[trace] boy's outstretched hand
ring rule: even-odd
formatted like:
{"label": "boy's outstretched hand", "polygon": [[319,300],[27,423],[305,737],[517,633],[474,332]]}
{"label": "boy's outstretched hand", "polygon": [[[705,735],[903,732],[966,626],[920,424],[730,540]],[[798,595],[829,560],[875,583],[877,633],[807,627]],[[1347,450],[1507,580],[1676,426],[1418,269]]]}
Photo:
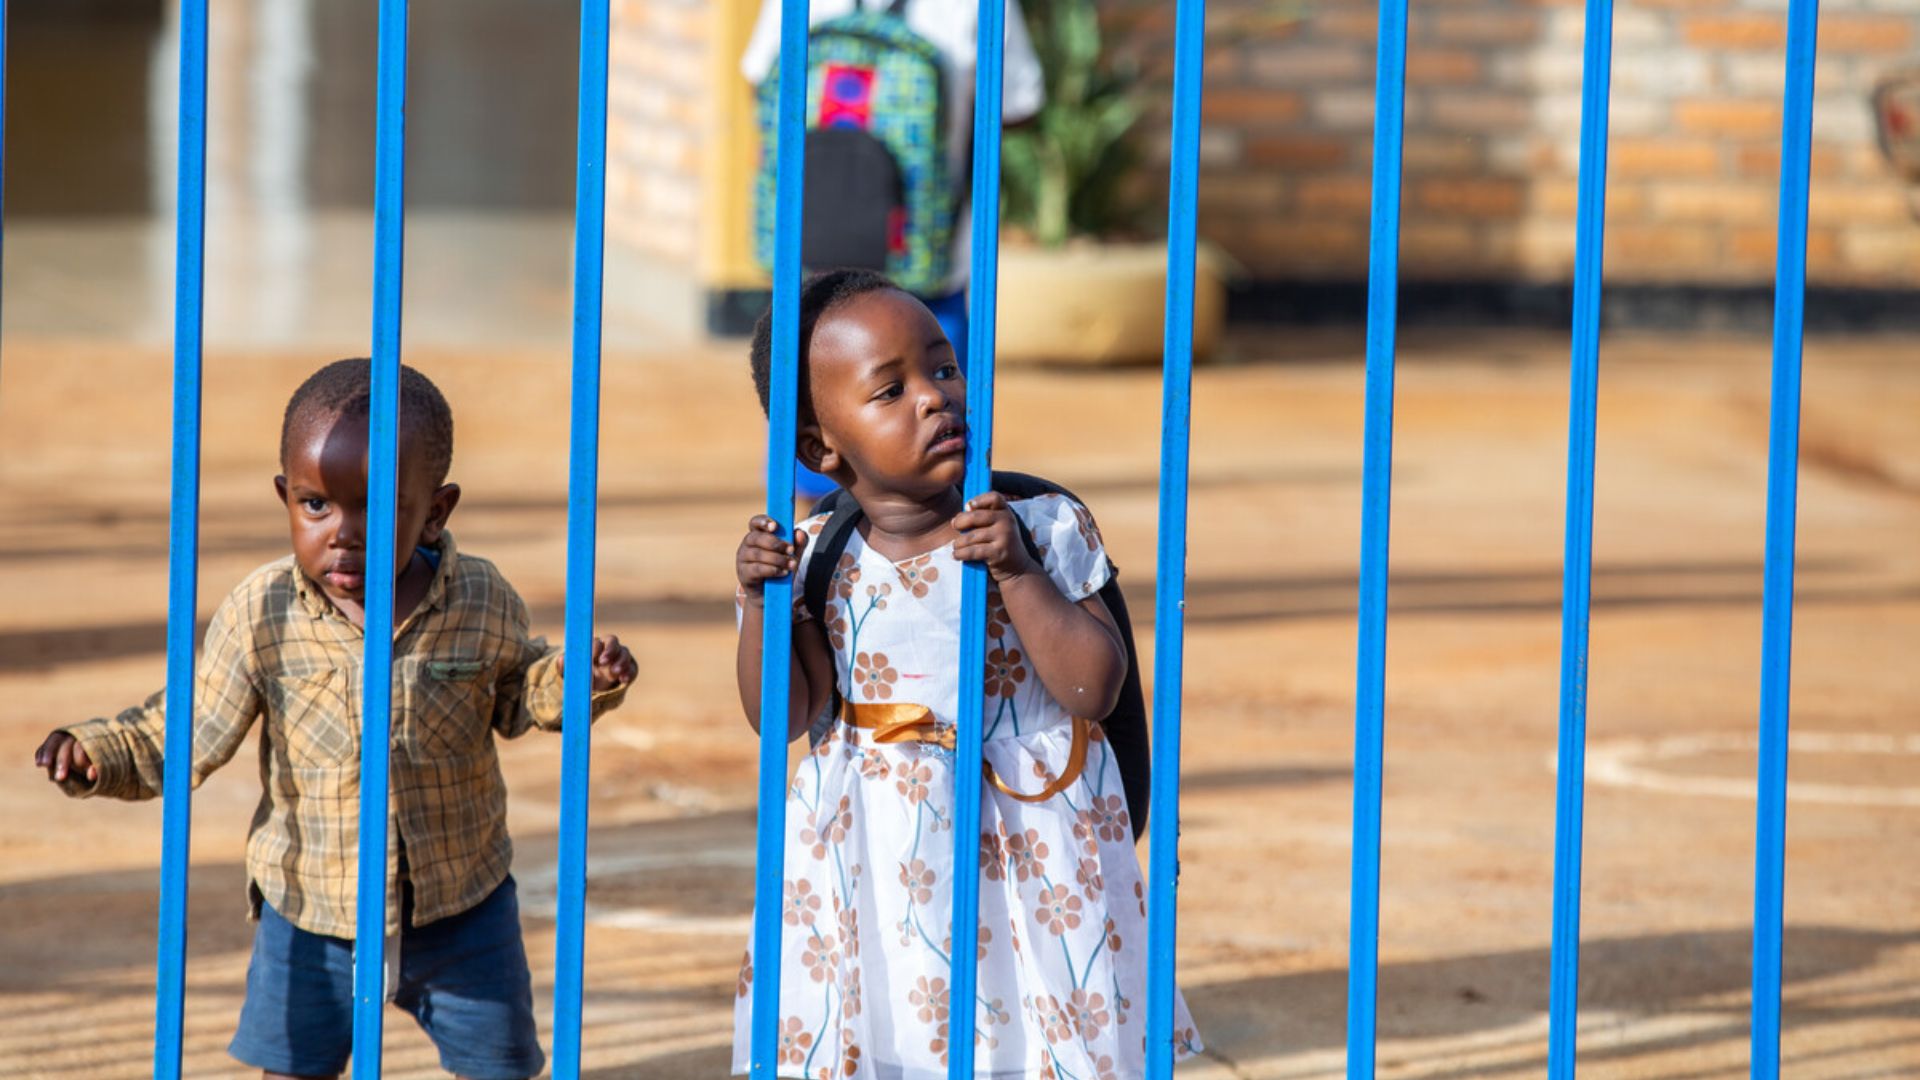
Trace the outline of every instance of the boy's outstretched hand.
{"label": "boy's outstretched hand", "polygon": [[637,662],[628,648],[619,642],[617,635],[610,635],[604,639],[596,637],[593,642],[592,653],[592,689],[595,694],[629,684],[638,676]]}
{"label": "boy's outstretched hand", "polygon": [[63,730],[56,730],[47,736],[35,753],[35,765],[45,769],[50,780],[57,783],[64,782],[70,777],[84,775],[89,783],[98,781],[98,770],[80,744],[72,735]]}

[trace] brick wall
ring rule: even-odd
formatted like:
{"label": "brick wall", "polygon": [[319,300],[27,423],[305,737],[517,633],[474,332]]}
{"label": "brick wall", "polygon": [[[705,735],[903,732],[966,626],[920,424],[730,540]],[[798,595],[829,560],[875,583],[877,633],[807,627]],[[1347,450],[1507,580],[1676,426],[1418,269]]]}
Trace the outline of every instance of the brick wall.
{"label": "brick wall", "polygon": [[[1403,265],[1408,277],[1562,283],[1572,277],[1584,10],[1565,0],[1427,0],[1412,6],[1409,43]],[[1609,281],[1750,284],[1771,280],[1784,62],[1785,0],[1648,0],[1616,11],[1606,261]],[[1376,20],[1372,0],[1310,0],[1289,30],[1234,33],[1236,18],[1272,0],[1215,0],[1207,72],[1200,229],[1263,278],[1311,280],[1356,279],[1365,268]],[[1865,97],[1878,76],[1896,65],[1919,62],[1920,0],[1830,0],[1822,5],[1808,271],[1816,284],[1920,286],[1920,226],[1909,215],[1905,191],[1879,159]],[[1153,17],[1113,45],[1138,49],[1161,75],[1170,53],[1170,23]],[[1157,168],[1165,168],[1165,101],[1148,120]],[[1102,0],[1114,8],[1138,8],[1138,0]]]}
{"label": "brick wall", "polygon": [[709,44],[714,24],[708,0],[613,0],[608,137],[608,224],[610,236],[617,242],[676,266],[692,267],[700,245],[703,127],[709,103],[708,84]]}

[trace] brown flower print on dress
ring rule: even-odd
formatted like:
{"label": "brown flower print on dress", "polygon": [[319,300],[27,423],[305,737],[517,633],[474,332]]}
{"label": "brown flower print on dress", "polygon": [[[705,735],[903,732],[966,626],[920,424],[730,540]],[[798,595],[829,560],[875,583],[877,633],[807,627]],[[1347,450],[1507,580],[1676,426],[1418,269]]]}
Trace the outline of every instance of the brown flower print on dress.
{"label": "brown flower print on dress", "polygon": [[916,979],[916,986],[908,994],[909,1003],[916,1009],[916,1014],[921,1023],[929,1024],[938,1021],[945,1021],[949,1018],[950,991],[945,979],[935,977],[930,980],[924,975]]}
{"label": "brown flower print on dress", "polygon": [[1076,873],[1076,879],[1090,901],[1098,902],[1104,889],[1104,881],[1098,863],[1092,859],[1084,858],[1079,861]]}
{"label": "brown flower print on dress", "polygon": [[1004,857],[1002,849],[1002,835],[996,831],[982,831],[979,852],[981,876],[990,881],[1001,881],[1005,879]]}
{"label": "brown flower print on dress", "polygon": [[823,620],[830,643],[836,651],[844,651],[847,646],[848,623],[842,603],[829,601],[823,608]]}
{"label": "brown flower print on dress", "polygon": [[851,1018],[860,1014],[863,1006],[863,996],[861,970],[858,965],[850,965],[844,969],[841,984],[841,1006],[844,1016]]}
{"label": "brown flower print on dress", "polygon": [[1040,904],[1035,910],[1035,916],[1053,935],[1060,936],[1080,925],[1082,902],[1080,897],[1073,894],[1067,885],[1061,884],[1048,889],[1043,889],[1039,895]]}
{"label": "brown flower print on dress", "polygon": [[743,952],[743,958],[737,979],[736,988],[737,997],[745,999],[751,991],[753,980],[753,968],[751,951]]}
{"label": "brown flower print on dress", "polygon": [[1100,549],[1104,544],[1097,525],[1091,513],[1085,506],[1073,501],[1068,500],[1074,514],[1077,529],[1089,549]]}
{"label": "brown flower print on dress", "polygon": [[929,904],[933,896],[933,888],[936,878],[935,871],[927,866],[924,860],[916,858],[909,863],[901,863],[899,870],[899,882],[905,887],[912,902],[921,905]]}
{"label": "brown flower print on dress", "polygon": [[1013,698],[1018,691],[1018,687],[1027,678],[1027,670],[1021,650],[996,647],[989,652],[986,662],[985,697]]}
{"label": "brown flower print on dress", "polygon": [[1054,1044],[1065,1043],[1072,1038],[1071,1022],[1055,995],[1048,995],[1034,1001],[1034,1011],[1047,1041]]}
{"label": "brown flower print on dress", "polygon": [[783,1064],[804,1065],[807,1054],[813,1043],[813,1034],[806,1030],[802,1018],[792,1015],[781,1025],[778,1052],[778,1058]]}
{"label": "brown flower print on dress", "polygon": [[933,554],[926,554],[894,564],[900,579],[901,587],[917,598],[925,598],[931,584],[938,581],[940,576],[938,567],[933,565]]}
{"label": "brown flower print on dress", "polygon": [[785,883],[784,921],[788,925],[813,927],[822,907],[822,897],[813,891],[812,881],[801,879],[797,881],[789,880]]}
{"label": "brown flower print on dress", "polygon": [[990,587],[987,599],[987,637],[991,640],[1005,639],[1011,625],[1011,620],[1005,608],[1001,593],[997,587]]}
{"label": "brown flower print on dress", "polygon": [[894,685],[899,679],[899,672],[890,665],[886,654],[859,652],[856,657],[853,681],[861,695],[868,700],[885,700],[891,698],[894,691]]}
{"label": "brown flower print on dress", "polygon": [[1039,880],[1045,872],[1044,861],[1049,855],[1048,845],[1040,839],[1037,829],[1028,829],[1023,833],[1009,834],[1005,841],[1006,852],[1015,877],[1018,881]]}
{"label": "brown flower print on dress", "polygon": [[[992,931],[990,927],[983,925],[978,928],[976,946],[977,960],[982,961],[986,959],[992,939]],[[941,951],[950,957],[954,952],[953,938],[949,935],[942,939]]]}
{"label": "brown flower print on dress", "polygon": [[836,564],[834,572],[830,580],[829,595],[843,599],[852,598],[854,587],[861,579],[861,570],[854,555],[850,552],[842,554]]}
{"label": "brown flower print on dress", "polygon": [[1089,817],[1086,813],[1082,812],[1073,821],[1071,827],[1074,840],[1088,856],[1096,856],[1099,851],[1099,843]]}
{"label": "brown flower print on dress", "polygon": [[812,982],[826,984],[839,966],[840,955],[837,946],[817,937],[808,942],[802,954],[801,964],[807,970]]}
{"label": "brown flower print on dress", "polygon": [[836,937],[846,956],[850,959],[857,958],[860,954],[858,927],[858,909],[853,907],[843,907],[836,912]]}
{"label": "brown flower print on dress", "polygon": [[1082,988],[1072,991],[1066,1006],[1076,1032],[1082,1040],[1091,1041],[1098,1038],[1111,1019],[1104,995]]}
{"label": "brown flower print on dress", "polygon": [[835,810],[801,828],[800,836],[801,842],[810,846],[813,858],[822,859],[826,857],[830,845],[836,846],[844,843],[853,823],[850,798],[842,795]]}
{"label": "brown flower print on dress", "polygon": [[912,760],[904,760],[895,768],[896,788],[901,795],[907,799],[910,805],[917,805],[925,801],[931,793],[932,770],[930,766],[919,764]]}
{"label": "brown flower print on dress", "polygon": [[842,1029],[843,1045],[840,1070],[843,1077],[853,1077],[858,1073],[860,1061],[862,1054],[851,1029]]}
{"label": "brown flower print on dress", "polygon": [[1095,832],[1102,841],[1117,843],[1131,836],[1129,819],[1123,798],[1118,795],[1094,797],[1089,809],[1081,811],[1080,817],[1087,826]]}

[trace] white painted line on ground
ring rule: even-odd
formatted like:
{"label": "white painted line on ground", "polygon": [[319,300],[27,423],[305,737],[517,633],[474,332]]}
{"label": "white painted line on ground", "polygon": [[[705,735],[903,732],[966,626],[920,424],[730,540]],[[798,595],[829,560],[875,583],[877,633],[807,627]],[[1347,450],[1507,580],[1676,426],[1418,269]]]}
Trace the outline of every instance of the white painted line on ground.
{"label": "white painted line on ground", "polygon": [[[1656,763],[1718,753],[1758,753],[1758,736],[1739,734],[1692,734],[1654,738],[1607,740],[1590,744],[1587,750],[1587,776],[1590,781],[1606,785],[1675,794],[1753,800],[1757,794],[1752,777],[1691,776],[1655,767]],[[1802,732],[1789,735],[1790,753],[1801,755],[1837,754],[1895,756],[1920,756],[1920,735],[1861,733]],[[1788,780],[1788,798],[1794,801],[1846,805],[1907,807],[1920,805],[1920,786],[1854,785]],[[1557,758],[1550,753],[1546,759],[1550,771],[1557,771]]]}

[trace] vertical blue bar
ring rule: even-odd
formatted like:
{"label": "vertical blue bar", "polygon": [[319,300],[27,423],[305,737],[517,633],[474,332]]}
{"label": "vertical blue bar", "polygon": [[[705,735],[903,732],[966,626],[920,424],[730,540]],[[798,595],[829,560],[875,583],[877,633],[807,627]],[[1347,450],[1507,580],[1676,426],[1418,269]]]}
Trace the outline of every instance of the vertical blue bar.
{"label": "vertical blue bar", "polygon": [[587,0],[582,4],[577,147],[572,390],[564,681],[556,939],[553,1078],[578,1080],[582,1046],[582,1008],[590,743],[591,652],[594,609],[601,367],[609,9],[608,0]]}
{"label": "vertical blue bar", "polygon": [[1599,340],[1603,262],[1612,21],[1612,0],[1588,0],[1586,15],[1569,416],[1569,443],[1563,571],[1563,612],[1557,788],[1555,869],[1550,988],[1549,1075],[1554,1080],[1573,1080],[1576,1054],[1583,799]]}
{"label": "vertical blue bar", "polygon": [[163,799],[163,835],[156,980],[156,1013],[153,1076],[176,1080],[181,1074],[193,738],[202,361],[206,118],[207,0],[183,0],[180,11],[180,109],[177,185],[175,335],[165,717]]}
{"label": "vertical blue bar", "polygon": [[1148,969],[1145,1067],[1148,1080],[1170,1080],[1174,1063],[1180,762],[1194,298],[1200,119],[1204,60],[1205,0],[1178,0],[1176,20],[1163,364],[1163,397],[1155,615],[1155,651],[1152,794],[1149,803],[1159,811],[1151,820],[1148,926]]}
{"label": "vertical blue bar", "polygon": [[1809,177],[1818,15],[1818,0],[1792,0],[1789,6],[1785,104],[1782,141],[1769,449],[1769,471],[1764,573],[1752,995],[1751,1075],[1759,1080],[1773,1080],[1779,1073],[1782,938],[1793,587]]}
{"label": "vertical blue bar", "polygon": [[[967,419],[969,429],[963,495],[968,501],[991,490],[998,250],[1006,0],[979,0],[976,30],[976,83],[974,104],[970,291]],[[982,805],[983,725],[987,575],[983,563],[965,563],[962,572],[962,611],[954,799],[954,830],[949,1078],[971,1080],[975,1073],[980,820]]]}
{"label": "vertical blue bar", "polygon": [[1406,48],[1406,0],[1380,0],[1372,185],[1360,571],[1348,1016],[1348,1075],[1351,1080],[1373,1077],[1375,1066],[1385,662],[1391,494],[1392,431]]}
{"label": "vertical blue bar", "polygon": [[385,950],[393,620],[398,422],[404,238],[404,110],[408,8],[406,0],[379,0],[375,201],[375,264],[366,541],[358,879],[354,972],[353,1077],[357,1080],[378,1080],[381,1069]]}
{"label": "vertical blue bar", "polygon": [[[777,522],[782,536],[792,537],[793,518],[800,282],[800,248],[804,185],[804,126],[809,8],[807,0],[782,0],[780,57],[775,145],[777,152],[775,248],[771,321],[773,362],[770,374],[765,515]],[[787,740],[790,692],[792,581],[789,576],[765,583],[756,864],[755,919],[753,935],[754,973],[750,1045],[752,1078],[771,1080],[778,1068]]]}

